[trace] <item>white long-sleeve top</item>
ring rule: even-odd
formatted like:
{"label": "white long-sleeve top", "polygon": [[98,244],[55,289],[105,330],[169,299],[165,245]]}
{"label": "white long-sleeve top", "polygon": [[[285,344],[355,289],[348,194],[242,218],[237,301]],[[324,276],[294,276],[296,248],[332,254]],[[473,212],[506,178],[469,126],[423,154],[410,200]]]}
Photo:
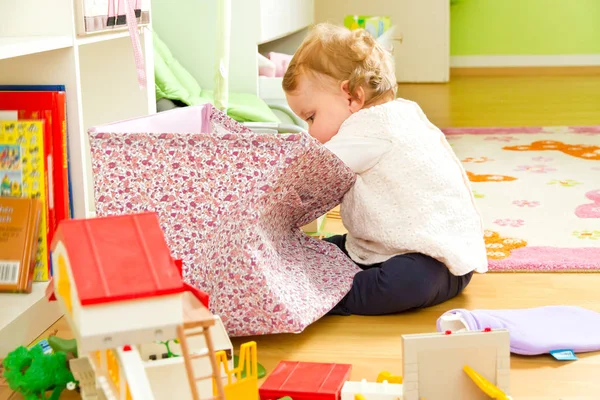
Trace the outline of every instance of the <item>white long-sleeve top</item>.
{"label": "white long-sleeve top", "polygon": [[466,173],[441,131],[430,122],[416,103],[401,98],[390,102],[364,109],[352,115],[343,123],[338,132],[325,146],[349,166],[358,175],[355,184],[345,195],[341,204],[341,216],[348,231],[346,249],[355,262],[368,265],[382,262],[396,255],[414,252],[428,255],[444,263],[454,275],[461,276],[472,271],[486,272],[488,267],[482,223]]}

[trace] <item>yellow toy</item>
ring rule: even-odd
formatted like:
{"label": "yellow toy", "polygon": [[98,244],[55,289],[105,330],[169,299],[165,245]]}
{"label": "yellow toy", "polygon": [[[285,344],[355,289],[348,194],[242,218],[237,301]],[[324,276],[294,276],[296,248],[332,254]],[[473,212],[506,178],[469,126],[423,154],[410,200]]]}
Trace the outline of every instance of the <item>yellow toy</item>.
{"label": "yellow toy", "polygon": [[382,371],[378,376],[376,382],[379,383],[383,383],[385,380],[389,383],[398,384],[402,384],[402,376],[396,376],[387,371]]}
{"label": "yellow toy", "polygon": [[[227,382],[224,386],[225,399],[230,400],[259,400],[258,383],[258,377],[257,346],[256,342],[252,341],[241,345],[240,349],[238,366],[230,371],[226,352],[220,351],[216,353],[217,362],[220,366],[222,364],[227,378]],[[241,376],[245,370],[246,377]],[[216,386],[213,393],[216,395]]]}
{"label": "yellow toy", "polygon": [[508,396],[502,391],[497,387],[491,383],[481,375],[467,365],[462,368],[465,372],[482,391],[487,395],[493,399],[500,400],[512,400],[511,396]]}

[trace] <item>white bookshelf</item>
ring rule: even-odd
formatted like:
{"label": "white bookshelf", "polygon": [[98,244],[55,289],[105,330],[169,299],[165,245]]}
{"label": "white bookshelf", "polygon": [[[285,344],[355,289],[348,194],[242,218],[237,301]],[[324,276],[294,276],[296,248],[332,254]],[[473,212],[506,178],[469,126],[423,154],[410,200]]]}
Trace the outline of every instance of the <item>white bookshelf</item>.
{"label": "white bookshelf", "polygon": [[[78,37],[76,33],[75,8],[74,0],[53,0],[51,8],[44,0],[0,1],[0,13],[2,20],[0,27],[0,84],[53,84],[66,85],[68,146],[75,218],[82,218],[95,215],[93,188],[87,131],[92,126],[122,119],[156,113],[152,43],[151,28],[139,28],[147,74],[147,87],[142,89],[138,86],[131,41],[127,30]],[[39,334],[60,317],[54,303],[48,303],[44,297],[45,283],[39,283],[31,295],[0,294],[0,338],[17,338],[23,344]],[[28,326],[36,328],[24,330]]]}

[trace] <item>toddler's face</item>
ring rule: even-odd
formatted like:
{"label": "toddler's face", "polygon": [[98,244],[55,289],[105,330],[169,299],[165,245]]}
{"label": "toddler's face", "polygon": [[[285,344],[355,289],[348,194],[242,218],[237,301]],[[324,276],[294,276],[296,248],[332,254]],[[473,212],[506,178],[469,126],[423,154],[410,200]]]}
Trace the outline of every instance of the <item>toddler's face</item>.
{"label": "toddler's face", "polygon": [[353,113],[351,106],[350,96],[343,90],[341,85],[337,85],[331,82],[326,78],[315,78],[304,75],[299,78],[298,86],[293,94],[286,93],[288,104],[294,113],[307,122],[309,127],[309,134],[320,142],[325,143],[329,141],[332,137],[336,135],[343,122]]}

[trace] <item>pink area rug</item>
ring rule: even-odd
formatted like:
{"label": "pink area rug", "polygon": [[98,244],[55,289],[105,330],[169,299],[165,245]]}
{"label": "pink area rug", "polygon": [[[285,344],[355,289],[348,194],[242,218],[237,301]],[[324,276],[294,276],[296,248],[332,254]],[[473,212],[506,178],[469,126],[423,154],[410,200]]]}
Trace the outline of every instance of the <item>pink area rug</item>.
{"label": "pink area rug", "polygon": [[462,128],[443,129],[448,139],[467,171],[484,221],[490,271],[505,272],[600,272],[600,126],[588,127]]}

